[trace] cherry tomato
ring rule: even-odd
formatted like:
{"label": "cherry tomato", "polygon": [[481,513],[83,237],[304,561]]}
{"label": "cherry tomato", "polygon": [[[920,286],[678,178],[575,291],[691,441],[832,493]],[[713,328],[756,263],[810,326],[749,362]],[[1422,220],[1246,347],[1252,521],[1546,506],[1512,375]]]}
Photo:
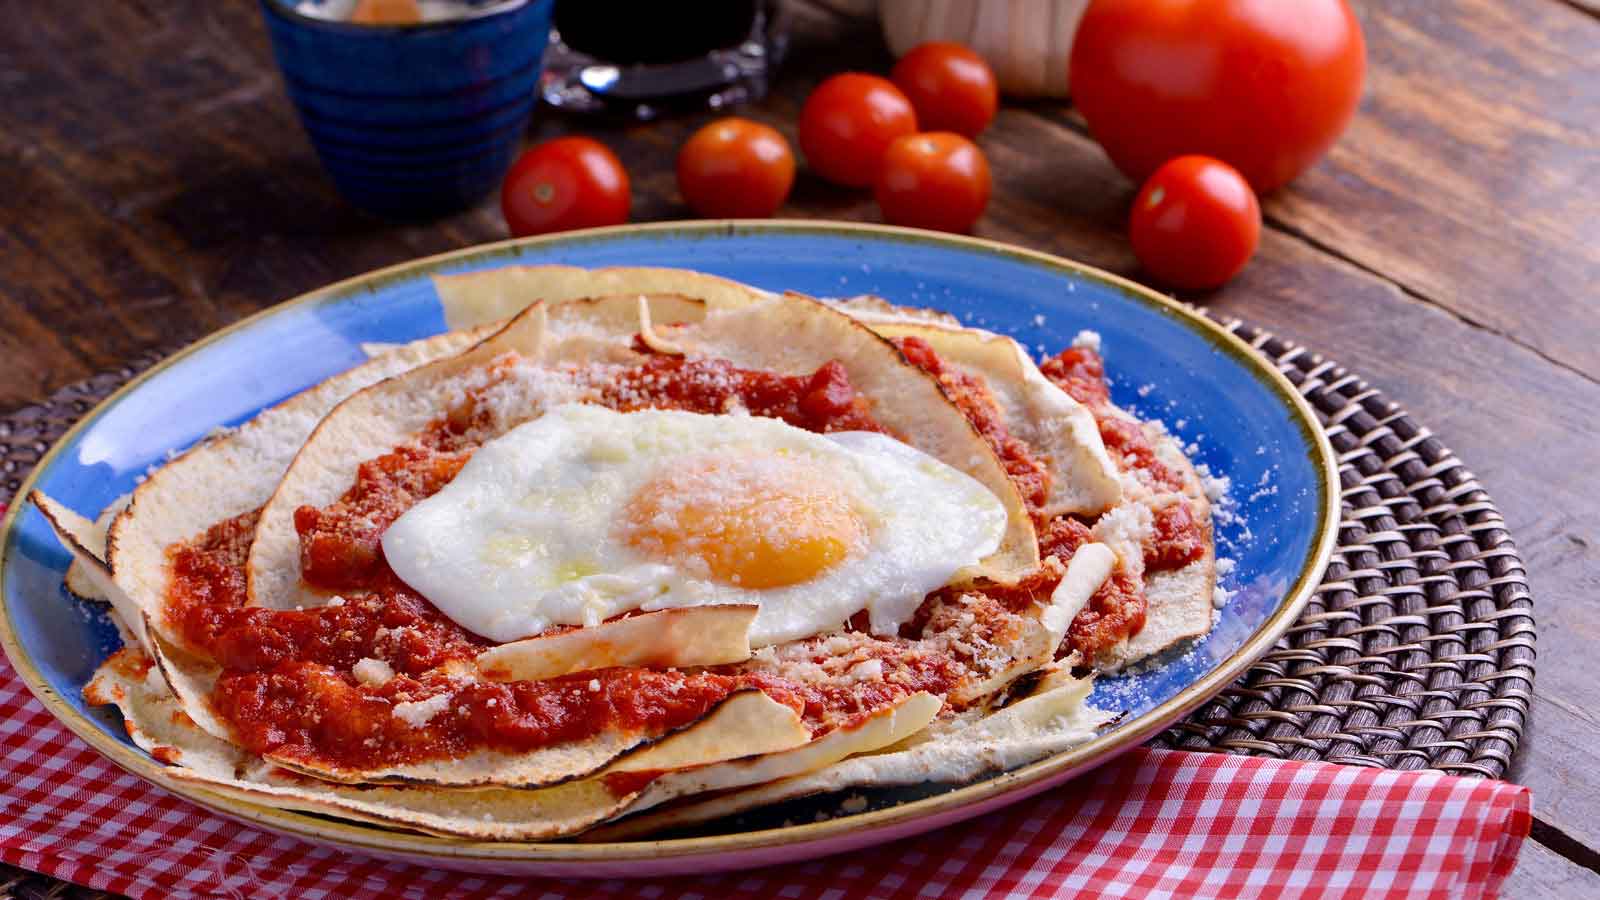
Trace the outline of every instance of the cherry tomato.
{"label": "cherry tomato", "polygon": [[713,122],[696,131],[680,148],[676,165],[679,188],[687,204],[699,215],[712,218],[769,217],[782,205],[794,181],[795,161],[788,143],[780,133],[771,127],[740,117],[728,117]]}
{"label": "cherry tomato", "polygon": [[603,144],[585,137],[563,137],[535,145],[522,153],[506,176],[501,193],[502,212],[513,235],[520,236],[624,223],[628,219],[631,196],[629,177],[618,158]]}
{"label": "cherry tomato", "polygon": [[1192,155],[1176,158],[1157,169],[1138,194],[1130,218],[1130,235],[1133,249],[1146,270],[1159,281],[1178,288],[1201,290],[1218,287],[1240,271],[1255,251],[1260,237],[1261,215],[1257,197],[1241,174],[1235,168],[1210,157]]}
{"label": "cherry tomato", "polygon": [[1212,156],[1233,165],[1262,193],[1286,183],[1318,159],[1342,133],[1359,101],[1365,66],[1365,47],[1360,27],[1345,0],[1091,0],[1078,28],[1070,63],[1070,84],[1075,104],[1114,163],[1133,180],[1141,181],[1167,160],[1190,152]]}
{"label": "cherry tomato", "polygon": [[954,232],[968,232],[984,211],[991,192],[991,176],[987,161],[981,150],[963,135],[947,132],[931,132],[906,136],[895,140],[884,154],[883,165],[875,186],[875,196],[886,221],[895,224]]}
{"label": "cherry tomato", "polygon": [[897,138],[917,132],[916,115],[910,102],[893,83],[880,77],[861,73],[845,73],[829,78],[812,91],[804,104],[799,121],[798,139],[810,167],[826,180],[852,187],[865,187],[874,184],[885,149]]}
{"label": "cherry tomato", "polygon": [[948,131],[974,138],[987,127],[994,117],[998,106],[999,91],[995,75],[986,62],[971,49],[955,42],[933,41],[918,45],[899,60],[892,70],[891,78],[907,97],[914,108],[920,128],[929,131]]}

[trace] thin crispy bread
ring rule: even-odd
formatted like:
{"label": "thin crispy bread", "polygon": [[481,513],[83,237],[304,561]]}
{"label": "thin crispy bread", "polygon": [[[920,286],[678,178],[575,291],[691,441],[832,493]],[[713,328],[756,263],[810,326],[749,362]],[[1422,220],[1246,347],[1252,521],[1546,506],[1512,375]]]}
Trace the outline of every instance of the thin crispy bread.
{"label": "thin crispy bread", "polygon": [[[452,360],[447,354],[472,345],[485,335],[470,330],[395,349],[272,409],[230,435],[194,449],[156,473],[135,494],[130,510],[115,520],[110,534],[111,583],[128,598],[124,618],[149,630],[141,638],[180,702],[199,726],[217,739],[232,740],[230,728],[213,713],[207,700],[217,674],[216,666],[192,656],[164,625],[162,613],[167,581],[166,547],[194,536],[214,522],[255,508],[273,494],[285,461],[304,450],[308,433],[321,430],[328,407],[343,403],[352,387],[361,388],[434,359]],[[629,751],[646,745],[648,736],[617,731],[578,744],[558,746],[522,754],[483,751],[465,760],[394,766],[372,771],[352,771],[337,767],[313,766],[321,777],[347,781],[442,783],[458,786],[493,784],[524,786],[547,785],[591,774]],[[608,322],[608,310],[595,305],[570,332],[575,342],[598,340],[608,324],[630,321],[637,315],[636,297],[612,303],[623,311]],[[657,320],[672,321],[674,310],[699,306],[676,298],[665,301]],[[282,765],[308,768],[301,759],[275,758]],[[296,454],[283,453],[292,440]],[[193,490],[196,483],[207,484],[207,491]]]}
{"label": "thin crispy bread", "polygon": [[[96,560],[104,561],[106,553],[106,539],[111,522],[130,502],[132,494],[124,494],[115,499],[103,509],[93,522],[91,530],[80,535],[84,547]],[[85,564],[75,559],[67,570],[65,579],[68,590],[84,599],[109,602],[109,597],[96,585]]]}
{"label": "thin crispy bread", "polygon": [[[198,728],[167,688],[157,670],[138,648],[126,648],[103,663],[84,691],[89,703],[117,705],[133,740],[167,766],[167,777],[199,784],[239,799],[449,836],[487,840],[542,840],[574,833],[613,817],[699,793],[739,788],[763,780],[802,774],[857,752],[869,752],[905,739],[924,727],[938,709],[938,701],[926,694],[914,695],[881,710],[859,723],[810,741],[796,714],[757,691],[738,692],[724,701],[696,728],[683,730],[606,769],[606,773],[636,772],[656,776],[618,790],[598,776],[535,790],[495,788],[456,790],[422,786],[352,786],[305,778],[256,759]],[[728,760],[728,747],[755,748],[753,756]]]}
{"label": "thin crispy bread", "polygon": [[1114,550],[1127,574],[1143,583],[1148,604],[1146,623],[1139,633],[1100,653],[1094,662],[1103,671],[1116,671],[1208,633],[1215,622],[1212,600],[1216,579],[1215,552],[1209,504],[1198,475],[1179,444],[1158,425],[1141,422],[1123,409],[1113,408],[1110,414],[1140,425],[1152,442],[1159,460],[1183,476],[1183,491],[1203,532],[1205,548],[1201,558],[1180,569],[1145,573],[1141,546],[1153,523],[1151,508],[1168,501],[1130,475],[1118,476],[1106,452],[1091,413],[1043,376],[1022,347],[1013,339],[961,324],[952,317],[917,308],[896,306],[876,297],[862,296],[832,303],[887,337],[921,337],[945,360],[961,371],[981,376],[1005,412],[1007,425],[1014,435],[1045,458],[1055,478],[1045,516],[1067,513],[1101,515],[1094,537]]}
{"label": "thin crispy bread", "polygon": [[166,549],[177,542],[191,539],[215,523],[259,508],[270,496],[275,485],[307,437],[331,408],[354,392],[407,369],[456,352],[481,339],[481,334],[469,331],[441,335],[408,344],[326,380],[266,410],[236,430],[196,445],[151,474],[134,492],[127,508],[112,520],[107,538],[106,561],[116,585],[139,612],[125,611],[124,616],[131,626],[148,616],[169,640],[177,641],[177,634],[167,628],[163,614],[168,580]]}
{"label": "thin crispy bread", "polygon": [[[256,759],[195,726],[156,669],[138,648],[126,648],[102,664],[84,690],[90,703],[117,705],[132,740],[168,767],[166,776],[251,802],[314,812],[447,836],[484,840],[543,840],[574,833],[623,812],[639,802],[642,787],[617,793],[601,779],[580,780],[538,790],[505,789],[455,790],[416,786],[349,786],[306,778]],[[615,767],[613,771],[666,771],[714,764],[725,758],[723,749],[735,738],[752,733],[772,736],[762,749],[783,750],[806,741],[805,730],[794,713],[753,690],[729,696],[698,728],[679,732]]]}
{"label": "thin crispy bread", "polygon": [[[1093,663],[1101,671],[1114,672],[1204,636],[1213,628],[1216,615],[1213,598],[1217,575],[1214,536],[1209,502],[1198,473],[1175,439],[1156,426],[1146,425],[1159,461],[1181,474],[1183,481],[1182,494],[1188,499],[1196,521],[1202,529],[1204,548],[1201,557],[1179,569],[1142,573],[1148,605],[1145,625],[1138,633],[1098,654]],[[1160,502],[1159,498],[1152,498],[1147,502]]]}
{"label": "thin crispy bread", "polygon": [[[894,745],[924,730],[934,720],[942,703],[931,694],[917,693],[876,711],[861,721],[832,731],[805,745],[783,752],[734,760],[703,767],[675,772],[652,783],[626,812],[634,814],[679,798],[710,794],[767,783],[824,769],[848,758]],[[593,832],[592,839],[608,841],[635,834],[637,827],[624,823],[618,826]]]}
{"label": "thin crispy bread", "polygon": [[756,604],[730,604],[668,609],[498,645],[480,654],[474,662],[487,680],[499,681],[536,681],[576,672],[619,666],[643,666],[659,668],[721,665],[742,662],[752,655],[748,632],[760,609]]}
{"label": "thin crispy bread", "polygon": [[[326,505],[347,490],[359,463],[403,443],[446,411],[476,374],[509,353],[536,363],[549,360],[625,360],[628,344],[640,326],[637,292],[550,305],[536,303],[475,347],[370,386],[342,402],[324,418],[300,450],[263,511],[251,551],[252,601],[281,608],[318,600],[298,588],[298,546],[292,512],[302,504]],[[671,338],[720,359],[751,354],[746,344],[765,343],[772,329],[787,330],[783,349],[755,355],[747,365],[784,370],[803,356],[805,372],[835,357],[844,359],[854,379],[865,384],[895,425],[921,426],[925,446],[968,471],[987,467],[994,490],[1015,492],[986,444],[925,374],[907,364],[894,348],[849,318],[809,300],[754,296],[746,305],[723,307],[697,321],[705,303],[670,294],[660,306],[648,294],[651,322],[677,325]],[[611,731],[584,742],[517,754],[483,750],[457,761],[355,769],[317,758],[275,753],[268,758],[281,766],[333,781],[376,783],[410,782],[454,786],[513,785],[527,787],[552,784],[594,773],[645,740],[641,735]],[[215,670],[183,658],[172,641],[151,648],[177,695],[202,728],[224,737],[227,731],[204,706]],[[1025,556],[1036,553],[1030,525],[1014,497]],[[539,414],[536,403],[520,411],[523,418]]]}
{"label": "thin crispy bread", "polygon": [[634,294],[675,294],[694,298],[713,308],[732,308],[772,297],[770,293],[730,280],[682,269],[643,267],[617,267],[590,269],[558,265],[508,266],[433,278],[448,328],[455,330],[503,322],[539,300],[553,305],[578,298]]}
{"label": "thin crispy bread", "polygon": [[144,620],[145,615],[140,605],[117,584],[108,565],[103,560],[105,534],[97,528],[96,524],[40,491],[34,490],[28,498],[43,514],[58,538],[72,556],[72,565],[79,573],[83,589],[74,591],[77,595],[107,601],[129,629],[129,633],[142,644],[147,643]]}
{"label": "thin crispy bread", "polygon": [[915,337],[927,342],[949,368],[981,380],[1002,409],[1008,430],[1043,459],[1052,475],[1050,490],[1040,514],[1048,518],[1064,514],[1099,515],[1121,500],[1122,489],[1091,412],[1042,375],[1025,350],[1013,339],[981,330],[919,320],[909,321],[905,317],[856,313],[876,333],[892,339]]}
{"label": "thin crispy bread", "polygon": [[859,787],[881,787],[929,782],[962,783],[991,771],[1002,771],[1030,763],[1089,740],[1112,716],[1086,705],[1091,679],[1072,679],[1055,689],[1031,696],[981,718],[953,721],[938,730],[930,729],[881,752],[858,754],[798,776],[770,780],[745,789],[717,794],[691,795],[686,801],[606,825],[585,835],[583,840],[625,840],[692,825],[795,798]]}

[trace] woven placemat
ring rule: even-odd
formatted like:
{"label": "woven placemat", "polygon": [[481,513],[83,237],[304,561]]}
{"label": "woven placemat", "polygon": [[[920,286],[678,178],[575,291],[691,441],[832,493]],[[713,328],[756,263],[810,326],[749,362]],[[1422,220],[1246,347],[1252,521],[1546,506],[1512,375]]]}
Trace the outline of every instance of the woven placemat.
{"label": "woven placemat", "polygon": [[[1535,627],[1524,565],[1492,500],[1460,462],[1429,432],[1362,379],[1316,353],[1233,319],[1222,322],[1277,365],[1316,409],[1340,460],[1343,508],[1339,544],[1322,583],[1298,622],[1246,676],[1155,741],[1166,746],[1403,769],[1433,768],[1460,775],[1501,777],[1515,752],[1527,717],[1534,673]],[[96,402],[161,357],[152,355],[123,368],[62,389],[47,402],[0,419],[0,502],[7,502],[49,445]],[[107,896],[0,865],[0,900],[53,900]]]}

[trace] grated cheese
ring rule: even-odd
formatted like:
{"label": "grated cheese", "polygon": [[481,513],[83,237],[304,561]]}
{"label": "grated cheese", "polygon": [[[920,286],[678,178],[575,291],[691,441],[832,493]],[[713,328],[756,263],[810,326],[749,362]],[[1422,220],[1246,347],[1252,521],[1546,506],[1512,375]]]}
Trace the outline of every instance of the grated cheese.
{"label": "grated cheese", "polygon": [[874,658],[859,662],[852,666],[846,674],[848,679],[853,682],[872,681],[883,679],[883,667],[880,659]]}
{"label": "grated cheese", "polygon": [[451,694],[439,694],[424,700],[400,703],[395,705],[392,711],[394,715],[413,727],[420,728],[449,707]]}
{"label": "grated cheese", "polygon": [[359,682],[367,686],[376,687],[385,684],[393,678],[395,674],[393,669],[386,661],[372,658],[362,658],[352,668],[352,673]]}

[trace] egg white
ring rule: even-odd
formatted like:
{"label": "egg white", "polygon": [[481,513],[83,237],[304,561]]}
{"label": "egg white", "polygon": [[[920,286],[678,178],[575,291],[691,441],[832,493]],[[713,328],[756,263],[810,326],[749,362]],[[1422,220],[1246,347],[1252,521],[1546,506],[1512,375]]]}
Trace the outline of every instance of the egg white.
{"label": "egg white", "polygon": [[[887,436],[864,432],[814,434],[770,418],[654,410],[621,413],[588,404],[561,405],[483,445],[449,485],[400,516],[382,536],[387,562],[399,576],[460,626],[502,643],[538,634],[554,625],[592,626],[624,612],[727,603],[753,603],[761,607],[749,634],[753,646],[781,643],[836,629],[859,610],[867,609],[873,632],[889,635],[912,616],[926,595],[947,583],[953,574],[993,553],[1006,533],[1006,510],[995,496],[970,476]],[[652,559],[617,536],[617,525],[633,495],[653,477],[705,454],[803,461],[830,478],[866,526],[864,538],[843,559],[801,583],[756,590],[711,580],[698,559],[675,562]]]}

